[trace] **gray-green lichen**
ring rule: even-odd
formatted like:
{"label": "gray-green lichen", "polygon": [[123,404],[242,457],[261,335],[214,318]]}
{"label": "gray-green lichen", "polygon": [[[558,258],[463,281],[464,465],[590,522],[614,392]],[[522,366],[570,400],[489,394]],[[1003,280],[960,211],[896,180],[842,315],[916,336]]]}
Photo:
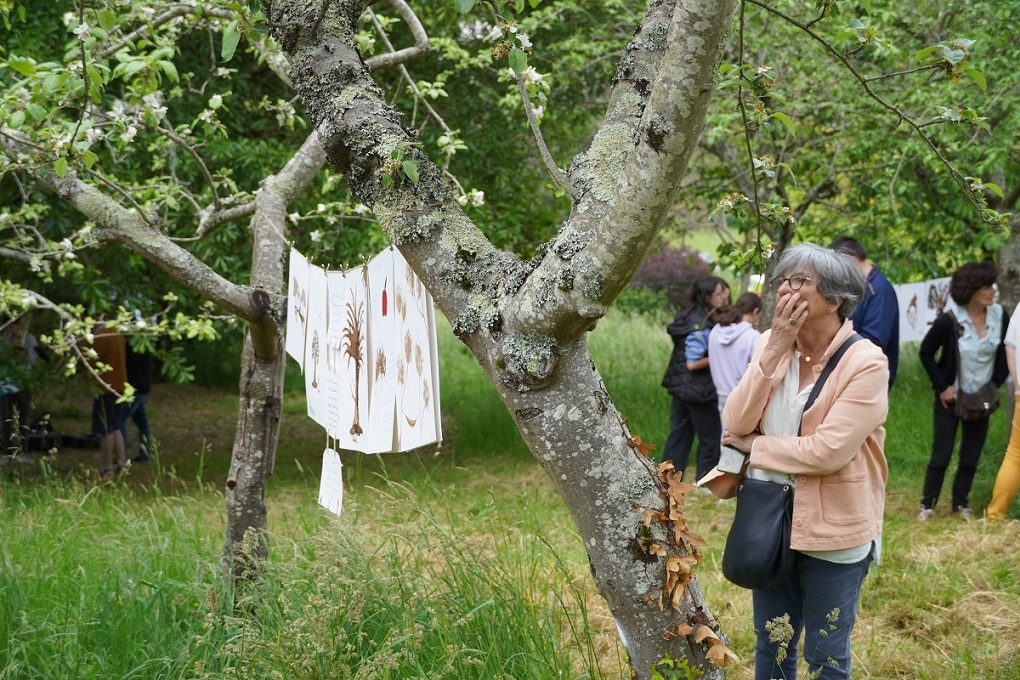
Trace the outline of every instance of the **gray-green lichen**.
{"label": "gray-green lichen", "polygon": [[555,367],[556,353],[556,340],[550,336],[522,333],[508,333],[501,338],[501,347],[502,363],[505,371],[504,380],[521,391],[526,391],[541,385],[550,378]]}
{"label": "gray-green lichen", "polygon": [[597,302],[601,301],[605,291],[605,282],[604,278],[600,273],[593,276],[588,276],[583,279],[581,291],[585,298]]}
{"label": "gray-green lichen", "polygon": [[566,228],[557,236],[550,246],[550,250],[558,255],[565,260],[569,260],[582,250],[592,241],[594,234],[591,230],[580,232],[572,228]]}
{"label": "gray-green lichen", "polygon": [[[591,194],[597,201],[608,202],[612,200],[618,187],[619,177],[625,169],[627,160],[635,144],[634,133],[632,127],[622,124],[611,124],[604,127],[598,132],[587,154],[587,167],[585,173],[590,184]],[[626,99],[632,99],[636,111],[641,101],[634,95]]]}

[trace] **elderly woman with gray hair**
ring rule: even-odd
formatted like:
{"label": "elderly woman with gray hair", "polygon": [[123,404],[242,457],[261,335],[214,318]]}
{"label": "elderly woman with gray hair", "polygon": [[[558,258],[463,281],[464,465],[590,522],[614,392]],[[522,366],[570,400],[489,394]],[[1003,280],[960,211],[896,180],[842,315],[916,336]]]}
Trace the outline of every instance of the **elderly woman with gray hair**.
{"label": "elderly woman with gray hair", "polygon": [[[883,450],[888,402],[888,362],[880,349],[868,341],[845,343],[855,335],[849,316],[864,293],[865,281],[857,266],[845,255],[810,243],[790,247],[780,258],[771,283],[777,299],[771,328],[762,335],[747,371],[727,401],[722,418],[727,428],[722,443],[748,454],[745,476],[794,487],[790,545],[793,566],[789,576],[773,587],[752,590],[756,634],[755,679],[796,678],[798,639],[805,632],[804,655],[813,678],[848,678],[850,674],[850,640],[862,582],[880,549],[887,471]],[[721,497],[734,495],[741,476],[715,470],[701,483]],[[808,398],[830,359],[842,349],[811,404]]]}

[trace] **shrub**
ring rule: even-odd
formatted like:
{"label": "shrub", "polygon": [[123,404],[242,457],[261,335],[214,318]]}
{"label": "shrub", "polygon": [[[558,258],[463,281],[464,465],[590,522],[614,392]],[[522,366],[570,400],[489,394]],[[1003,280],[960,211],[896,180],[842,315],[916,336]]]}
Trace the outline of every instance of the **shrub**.
{"label": "shrub", "polygon": [[666,316],[671,307],[665,291],[653,289],[633,284],[622,290],[615,303],[615,307],[621,311],[632,314],[639,314],[656,317]]}
{"label": "shrub", "polygon": [[633,279],[631,286],[664,292],[671,312],[676,313],[686,307],[689,302],[691,288],[697,278],[709,275],[709,265],[700,252],[692,249],[680,248],[664,245],[659,251],[647,256]]}

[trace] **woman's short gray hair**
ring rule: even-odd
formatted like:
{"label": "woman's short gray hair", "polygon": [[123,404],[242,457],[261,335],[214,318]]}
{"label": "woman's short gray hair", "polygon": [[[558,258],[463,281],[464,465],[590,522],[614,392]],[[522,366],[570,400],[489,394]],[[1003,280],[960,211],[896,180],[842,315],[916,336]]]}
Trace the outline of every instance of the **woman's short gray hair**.
{"label": "woman's short gray hair", "polygon": [[794,273],[809,271],[813,273],[817,289],[828,303],[838,305],[837,313],[841,321],[848,318],[862,298],[867,284],[864,276],[855,262],[847,254],[809,243],[805,243],[787,248],[781,256],[776,266],[775,275],[784,277]]}

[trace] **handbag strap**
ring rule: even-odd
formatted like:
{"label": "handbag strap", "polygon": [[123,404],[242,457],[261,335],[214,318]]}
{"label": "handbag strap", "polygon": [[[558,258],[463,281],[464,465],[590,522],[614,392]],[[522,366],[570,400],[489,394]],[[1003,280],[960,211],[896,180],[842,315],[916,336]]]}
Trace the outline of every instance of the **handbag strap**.
{"label": "handbag strap", "polygon": [[[832,356],[823,369],[810,394],[804,408],[804,413],[812,406],[819,394],[823,385],[849,347],[864,338],[860,334],[854,333],[844,341]],[[801,427],[799,424],[798,431],[798,436],[801,436]]]}

